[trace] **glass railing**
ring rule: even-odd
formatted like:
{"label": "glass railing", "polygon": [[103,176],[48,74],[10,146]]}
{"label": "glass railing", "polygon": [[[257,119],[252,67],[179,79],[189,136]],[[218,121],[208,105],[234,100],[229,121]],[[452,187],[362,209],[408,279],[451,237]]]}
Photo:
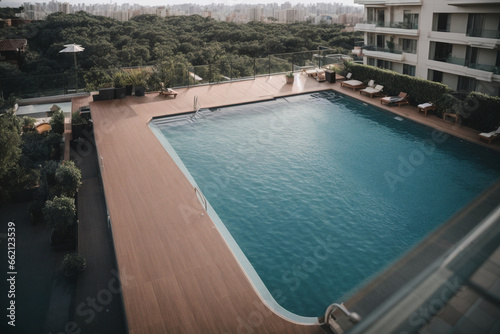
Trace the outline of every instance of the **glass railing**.
{"label": "glass railing", "polygon": [[471,68],[484,71],[491,72],[498,75],[499,73],[500,75],[500,66],[488,65],[481,64],[475,63],[471,63],[470,65],[469,63],[469,68]]}
{"label": "glass railing", "polygon": [[[169,86],[175,88],[253,79],[257,76],[276,74],[291,71],[298,71],[305,68],[323,67],[332,64],[340,63],[345,55],[334,54],[334,50],[329,49],[291,53],[275,54],[262,58],[256,58],[233,56],[212,64],[206,65],[189,66],[185,64],[176,65],[169,78]],[[78,82],[75,82],[75,76],[73,72],[37,76],[23,75],[11,78],[0,78],[0,89],[4,96],[14,95],[19,98],[25,98],[60,95],[73,93],[77,91],[82,93],[85,89],[96,90],[104,84],[108,87],[113,86],[112,78],[116,72],[122,70],[121,67],[107,70],[101,70],[98,78],[83,72],[78,73]],[[153,91],[160,89],[158,83],[149,82],[149,89]],[[148,73],[153,73],[153,66],[142,67]],[[95,80],[97,82],[86,83],[85,79]],[[107,77],[109,82],[103,82],[101,77]]]}
{"label": "glass railing", "polygon": [[446,62],[458,65],[465,66],[466,61],[465,58],[453,57],[454,56],[449,56],[446,58]]}
{"label": "glass railing", "polygon": [[383,52],[398,54],[402,54],[403,50],[402,51],[401,47],[397,46],[394,48],[381,47],[372,45],[367,45],[369,46],[364,47],[364,50],[372,51]]}
{"label": "glass railing", "polygon": [[496,39],[500,39],[500,31],[496,30],[480,29],[471,29],[467,31],[467,36],[474,37],[489,38]]}
{"label": "glass railing", "polygon": [[76,87],[78,86],[80,92],[83,92],[84,82],[82,73],[77,74],[78,82],[75,82],[75,73],[56,73],[58,74],[40,75],[22,75],[14,77],[0,79],[0,90],[4,96],[8,96],[12,94],[19,98],[27,98],[49,96],[69,94],[77,92]]}
{"label": "glass railing", "polygon": [[368,24],[373,24],[377,27],[394,28],[405,29],[409,29],[414,30],[418,29],[418,24],[414,23],[406,22],[390,21],[392,22],[376,21],[364,21],[359,23]]}

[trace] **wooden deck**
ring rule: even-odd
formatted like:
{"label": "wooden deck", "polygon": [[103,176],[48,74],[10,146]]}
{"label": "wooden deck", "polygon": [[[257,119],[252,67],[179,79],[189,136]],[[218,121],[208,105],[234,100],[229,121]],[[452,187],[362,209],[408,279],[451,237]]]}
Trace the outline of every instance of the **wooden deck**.
{"label": "wooden deck", "polygon": [[[153,117],[190,111],[194,109],[193,100],[197,95],[200,107],[214,107],[269,99],[277,97],[321,90],[334,89],[380,107],[379,98],[371,99],[349,89],[340,88],[339,83],[318,82],[304,74],[297,74],[293,85],[287,85],[283,75],[258,78],[254,80],[180,89],[176,98],[167,98],[152,94],[142,97],[131,97],[121,100],[90,102],[100,166],[112,229],[119,271],[122,276],[124,306],[130,333],[289,333],[323,333],[319,326],[307,326],[293,323],[270,311],[264,304],[220,234],[200,203],[192,186],[149,128],[148,123]],[[478,143],[476,131],[457,126],[430,116],[425,117],[413,107],[381,107]]]}

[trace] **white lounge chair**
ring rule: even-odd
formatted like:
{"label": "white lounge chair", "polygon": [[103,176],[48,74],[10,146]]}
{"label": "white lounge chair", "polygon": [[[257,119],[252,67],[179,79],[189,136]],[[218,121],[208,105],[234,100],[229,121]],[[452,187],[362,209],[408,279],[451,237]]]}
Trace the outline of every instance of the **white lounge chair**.
{"label": "white lounge chair", "polygon": [[479,136],[480,140],[484,140],[491,144],[493,140],[498,139],[496,138],[500,137],[500,126],[498,129],[487,133],[480,133]]}
{"label": "white lounge chair", "polygon": [[369,96],[371,98],[374,96],[378,96],[383,95],[382,91],[384,87],[380,85],[376,85],[375,87],[369,87],[360,90],[360,94],[364,93],[365,94]]}

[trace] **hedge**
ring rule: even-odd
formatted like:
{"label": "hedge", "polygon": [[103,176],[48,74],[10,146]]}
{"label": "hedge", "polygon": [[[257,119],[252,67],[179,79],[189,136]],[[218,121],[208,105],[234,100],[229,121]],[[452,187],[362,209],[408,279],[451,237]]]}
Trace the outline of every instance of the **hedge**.
{"label": "hedge", "polygon": [[405,92],[409,94],[409,98],[410,104],[415,105],[422,103],[429,102],[436,103],[440,100],[442,96],[450,91],[446,85],[402,74],[392,71],[371,66],[358,64],[350,62],[346,64],[346,71],[352,73],[352,77],[358,80],[362,81],[366,84],[370,80],[374,80],[376,84],[384,86],[383,92],[390,96],[397,95],[401,92]]}
{"label": "hedge", "polygon": [[437,105],[437,116],[441,117],[444,112],[459,113],[462,117],[463,124],[471,128],[481,131],[491,131],[497,129],[500,125],[500,98],[476,92],[466,93],[458,93],[451,90],[444,84],[402,74],[392,71],[371,66],[358,64],[346,61],[344,70],[342,74],[352,73],[352,77],[365,83],[372,79],[376,83],[384,86],[383,92],[387,95],[397,95],[401,92],[405,92],[409,94],[409,100],[411,105],[417,105],[421,103],[431,102]]}

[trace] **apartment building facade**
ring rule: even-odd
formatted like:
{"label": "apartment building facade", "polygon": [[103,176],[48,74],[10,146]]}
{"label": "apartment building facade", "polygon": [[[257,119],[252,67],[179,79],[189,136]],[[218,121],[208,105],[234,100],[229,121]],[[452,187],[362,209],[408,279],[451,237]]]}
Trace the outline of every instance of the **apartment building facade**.
{"label": "apartment building facade", "polygon": [[355,30],[364,31],[364,45],[361,55],[365,64],[393,70],[397,72],[443,83],[458,91],[477,91],[494,96],[500,96],[500,0],[354,0],[355,3],[364,5],[364,22],[356,25]]}

